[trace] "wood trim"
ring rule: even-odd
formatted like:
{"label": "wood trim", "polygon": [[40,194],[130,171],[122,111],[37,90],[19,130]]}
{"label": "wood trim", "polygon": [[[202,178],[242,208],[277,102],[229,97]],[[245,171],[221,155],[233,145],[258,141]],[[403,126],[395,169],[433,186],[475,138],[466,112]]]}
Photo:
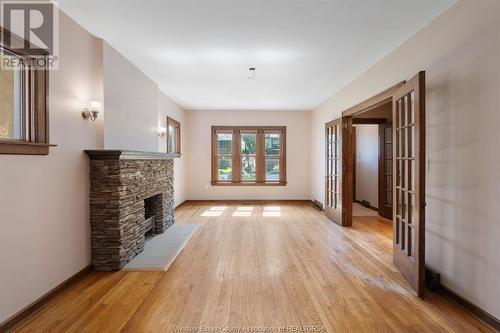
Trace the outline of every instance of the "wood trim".
{"label": "wood trim", "polygon": [[56,147],[57,145],[41,143],[21,141],[0,140],[0,154],[23,155],[48,155],[49,151],[49,147]]}
{"label": "wood trim", "polygon": [[217,131],[212,125],[211,132],[211,183],[212,185],[218,181],[217,166]]}
{"label": "wood trim", "polygon": [[279,131],[287,128],[285,127],[287,126],[212,126],[212,129],[214,129],[218,131],[230,131],[234,130],[249,131],[255,130],[274,131]]}
{"label": "wood trim", "polygon": [[392,209],[388,210],[385,204],[386,200],[385,196],[386,178],[386,152],[385,148],[386,144],[385,136],[386,126],[382,125],[378,126],[379,153],[378,160],[378,195],[379,215],[386,218],[390,215],[392,220]]}
{"label": "wood trim", "polygon": [[265,145],[264,135],[264,131],[260,129],[257,132],[256,143],[257,147],[256,148],[256,182],[260,184],[264,184],[266,183],[265,178],[265,159],[263,158],[265,154],[264,143]]}
{"label": "wood trim", "polygon": [[353,175],[352,162],[354,158],[353,155],[352,128],[353,130],[352,121],[352,117],[342,117],[342,134],[343,138],[342,143],[342,193],[342,226],[346,226],[348,227],[352,226],[352,219],[353,221],[352,210],[353,184],[350,180],[353,180]]}
{"label": "wood trim", "polygon": [[500,320],[463,297],[440,283],[437,292],[460,306],[472,314],[485,323],[489,325],[497,331],[500,332]]}
{"label": "wood trim", "polygon": [[343,117],[350,116],[354,116],[361,113],[374,109],[382,105],[391,101],[394,93],[402,86],[407,82],[403,81],[393,86],[362,102],[354,106],[343,111],[342,114]]}
{"label": "wood trim", "polygon": [[237,183],[235,182],[231,182],[227,181],[227,182],[220,181],[216,181],[211,183],[212,186],[286,186],[288,182],[248,182],[242,181]]}
{"label": "wood trim", "polygon": [[[287,186],[286,175],[286,126],[211,126],[211,161],[212,159],[211,182],[212,186]],[[273,182],[266,182],[265,177],[265,161],[264,136],[266,132],[276,132],[281,134],[280,141],[280,177],[279,181]],[[256,169],[256,180],[249,182],[241,180],[241,132],[257,132]],[[217,132],[227,132],[233,134],[232,171],[232,181],[219,181],[217,167]]]}
{"label": "wood trim", "polygon": [[74,284],[90,274],[93,271],[90,265],[84,268],[66,280],[61,283],[44,295],[0,324],[0,332],[6,332],[18,326],[25,320],[36,313],[39,310],[47,303],[51,300],[57,296],[70,286]]}
{"label": "wood trim", "polygon": [[10,40],[10,45],[13,45],[12,40],[16,41],[16,44],[24,44],[25,48],[30,48],[30,54],[21,49],[15,51],[4,45],[0,44],[0,46],[10,51],[11,52],[16,53],[22,56],[27,57],[35,55],[38,56],[47,56],[48,54],[47,50],[42,49],[37,45],[30,43],[16,34],[12,33],[11,31],[0,26],[0,33],[2,37],[1,40],[6,39]]}
{"label": "wood trim", "polygon": [[317,200],[315,199],[312,200],[313,205],[321,211],[323,210],[323,204]]}
{"label": "wood trim", "polygon": [[242,199],[207,199],[205,200],[186,200],[184,204],[195,203],[200,203],[204,204],[211,203],[215,203],[220,204],[220,203],[243,204],[252,204],[273,203],[303,203],[309,205],[313,204],[310,199],[271,199],[267,200],[263,199],[246,199],[248,200]]}
{"label": "wood trim", "polygon": [[286,169],[287,171],[286,164],[286,127],[282,127],[281,132],[281,136],[280,141],[281,139],[280,162],[280,182],[284,184],[286,184],[287,183],[286,178],[287,180],[286,173]]}
{"label": "wood trim", "polygon": [[366,208],[376,211],[378,214],[379,209],[378,208],[371,205],[372,204],[367,205],[363,204],[363,202],[359,200],[353,200],[353,202],[355,202]]}
{"label": "wood trim", "polygon": [[435,292],[455,303],[486,324],[498,332],[500,332],[500,320],[462,296],[453,291],[441,283],[441,277],[439,273],[428,267],[426,267],[425,275],[426,277],[426,286],[430,291]]}
{"label": "wood trim", "polygon": [[226,184],[239,183],[241,182],[241,151],[240,147],[241,143],[241,134],[240,129],[234,129],[233,132],[233,140],[232,145],[233,143],[232,150],[233,148],[232,155],[233,160],[232,165],[232,182]]}
{"label": "wood trim", "polygon": [[179,156],[181,155],[181,123],[176,120],[168,116],[167,117],[167,134],[166,132],[167,153],[170,153],[168,152],[169,142],[169,134],[170,124],[173,127],[175,140],[174,141],[175,146],[174,148],[175,152],[173,152]]}
{"label": "wood trim", "polygon": [[[350,126],[348,125],[349,130],[355,122],[358,124],[363,124],[363,117],[355,120],[354,116],[358,115],[376,108],[380,106],[393,101],[393,96],[407,81],[402,81],[383,91],[347,109],[342,112],[342,117],[346,122],[350,122]],[[352,167],[354,163],[350,162],[356,157],[353,154],[355,150],[354,143],[350,136],[348,142],[342,145],[342,152],[343,160],[349,160],[346,164],[348,169],[343,174],[343,185],[342,202],[346,202],[349,198],[353,196],[355,182],[354,179],[354,170]],[[352,224],[352,200],[351,204],[347,204],[346,209],[343,209],[343,214],[346,214],[343,218],[344,225],[348,226]],[[366,117],[364,120],[368,122],[374,122],[379,123],[379,119],[375,120]]]}
{"label": "wood trim", "polygon": [[[375,124],[373,125],[381,124],[387,122],[387,119],[383,118],[353,118],[353,124],[356,125],[366,125]],[[365,112],[364,110],[363,113]]]}
{"label": "wood trim", "polygon": [[[379,153],[378,170],[378,197],[379,207],[378,209],[379,215],[387,219],[392,220],[393,218],[393,213],[392,206],[387,206],[386,201],[387,196],[386,189],[388,188],[387,184],[386,165],[387,161],[386,150],[386,141],[385,132],[387,128],[392,128],[392,122],[386,122],[378,126]],[[394,172],[392,164],[391,166],[391,172]],[[394,191],[394,183],[391,190]],[[391,138],[392,141],[392,135]]]}
{"label": "wood trim", "polygon": [[356,176],[357,168],[357,140],[356,142],[357,136],[356,129],[354,126],[352,129],[352,177],[353,181],[352,186],[352,198],[353,202],[356,201],[356,189],[357,183],[356,185],[357,179],[357,174]]}

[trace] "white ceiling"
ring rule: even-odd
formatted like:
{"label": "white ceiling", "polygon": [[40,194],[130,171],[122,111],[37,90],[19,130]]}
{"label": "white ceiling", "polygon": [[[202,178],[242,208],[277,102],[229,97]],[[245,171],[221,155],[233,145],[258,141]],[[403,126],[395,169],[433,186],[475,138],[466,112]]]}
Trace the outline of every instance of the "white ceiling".
{"label": "white ceiling", "polygon": [[[184,107],[190,109],[303,109],[312,109],[343,87],[449,7],[455,0],[163,0],[59,0],[61,8],[97,37],[103,38],[160,85],[161,90]],[[256,67],[256,80],[248,80],[248,67]]]}

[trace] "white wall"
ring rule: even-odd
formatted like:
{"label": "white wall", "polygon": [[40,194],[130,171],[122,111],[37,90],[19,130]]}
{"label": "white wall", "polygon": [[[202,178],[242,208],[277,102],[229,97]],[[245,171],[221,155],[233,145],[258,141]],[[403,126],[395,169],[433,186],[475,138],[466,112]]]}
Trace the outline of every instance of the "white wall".
{"label": "white wall", "polygon": [[[159,90],[158,85],[110,45],[104,42],[103,50],[104,76],[104,108],[106,112],[106,119],[104,126],[105,149],[119,149],[158,152],[166,152],[166,138],[158,138],[158,126],[166,126],[166,115],[170,116],[181,122],[181,147],[185,145],[186,136],[183,132],[187,126],[185,119],[185,111],[176,103]],[[185,169],[186,149],[183,149],[184,156],[174,160],[174,188],[175,204],[178,205],[187,199]]]}
{"label": "white wall", "polygon": [[158,108],[158,85],[150,79],[140,70],[108,44],[104,42],[103,50],[104,60],[104,107],[107,117],[104,130],[106,149],[118,149],[156,152],[158,148]]}
{"label": "white wall", "polygon": [[103,138],[102,134],[103,114],[94,122],[84,121],[80,115],[81,108],[91,100],[102,100],[102,44],[61,12],[60,17],[60,45],[59,70],[50,72],[50,142],[59,146],[51,149],[48,156],[24,156],[0,155],[0,323],[5,320],[89,264],[90,260],[89,189],[89,163],[82,149],[103,149]]}
{"label": "white wall", "polygon": [[[186,187],[187,183],[187,158],[188,154],[187,143],[187,137],[188,127],[186,111],[184,110],[170,98],[160,91],[158,93],[158,125],[166,128],[166,118],[168,116],[180,122],[181,130],[181,157],[174,160],[174,189],[175,205],[176,207],[184,202],[187,198],[187,191]],[[158,137],[158,151],[162,152],[166,152],[166,135],[163,137]]]}
{"label": "white wall", "polygon": [[[206,111],[194,110],[188,112],[189,133],[188,140],[189,161],[187,171],[189,175],[188,191],[190,199],[195,200],[218,199],[310,199],[310,184],[309,180],[310,168],[308,157],[308,152],[310,148],[310,111]],[[287,186],[211,186],[211,125],[246,126],[287,126],[286,146],[287,150]]]}
{"label": "white wall", "polygon": [[497,127],[500,122],[500,68],[498,60],[500,56],[500,0],[461,0],[447,11],[312,112],[312,122],[312,196],[323,201],[324,149],[324,122],[339,117],[343,110],[383,90],[400,81],[411,77],[420,70],[427,70],[427,155],[430,159],[430,169],[427,175],[426,210],[426,263],[441,273],[445,285],[498,318],[500,317],[500,261],[498,257],[498,245],[500,241],[500,206],[497,201],[500,196],[500,175],[498,171],[500,156],[497,145],[500,140],[500,132]]}
{"label": "white wall", "polygon": [[379,146],[378,125],[356,125],[356,199],[360,201],[367,200],[371,206],[378,208],[378,180]]}

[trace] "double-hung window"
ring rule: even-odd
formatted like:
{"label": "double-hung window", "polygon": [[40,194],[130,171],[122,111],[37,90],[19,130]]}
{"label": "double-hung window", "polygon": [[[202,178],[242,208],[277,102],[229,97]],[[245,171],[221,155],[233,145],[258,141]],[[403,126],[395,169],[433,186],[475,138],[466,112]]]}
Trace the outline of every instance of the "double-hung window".
{"label": "double-hung window", "polygon": [[212,185],[286,185],[286,127],[213,126],[212,131]]}

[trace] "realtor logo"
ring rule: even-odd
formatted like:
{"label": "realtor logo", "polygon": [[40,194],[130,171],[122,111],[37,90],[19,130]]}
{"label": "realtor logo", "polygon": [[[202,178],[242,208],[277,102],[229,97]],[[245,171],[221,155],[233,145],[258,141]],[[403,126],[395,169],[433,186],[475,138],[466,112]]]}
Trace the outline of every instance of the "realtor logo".
{"label": "realtor logo", "polygon": [[[38,1],[0,1],[0,24],[3,28],[0,38],[1,44],[9,50],[30,56],[30,58],[34,58],[38,57],[47,59],[46,67],[53,67],[58,54],[58,12],[57,8],[53,2],[44,0]],[[40,66],[40,61],[37,61],[37,65]]]}

